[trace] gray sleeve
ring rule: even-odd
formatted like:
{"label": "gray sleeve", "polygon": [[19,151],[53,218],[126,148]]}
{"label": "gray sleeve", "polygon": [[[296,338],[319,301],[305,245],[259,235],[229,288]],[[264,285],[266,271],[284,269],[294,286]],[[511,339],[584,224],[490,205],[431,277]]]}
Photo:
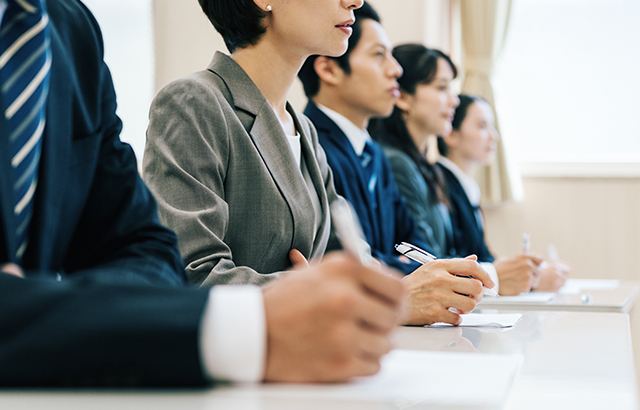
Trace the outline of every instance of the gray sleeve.
{"label": "gray sleeve", "polygon": [[177,81],[162,89],[152,103],[143,162],[143,177],[158,201],[160,220],[167,226],[175,231],[179,239],[179,249],[186,265],[186,271],[191,282],[198,285],[211,285],[223,283],[264,284],[279,274],[261,274],[248,267],[235,265],[230,247],[224,241],[229,226],[229,207],[225,199],[225,182],[230,151],[230,131],[225,119],[235,114],[229,105],[222,103],[224,97],[213,85],[192,76]]}

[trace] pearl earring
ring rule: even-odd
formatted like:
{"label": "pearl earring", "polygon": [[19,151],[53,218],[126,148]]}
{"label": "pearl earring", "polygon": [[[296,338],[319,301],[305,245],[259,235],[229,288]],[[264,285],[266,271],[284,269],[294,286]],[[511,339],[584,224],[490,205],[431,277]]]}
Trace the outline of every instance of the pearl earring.
{"label": "pearl earring", "polygon": [[268,10],[266,11],[272,11],[272,6],[271,5],[267,5],[266,9]]}

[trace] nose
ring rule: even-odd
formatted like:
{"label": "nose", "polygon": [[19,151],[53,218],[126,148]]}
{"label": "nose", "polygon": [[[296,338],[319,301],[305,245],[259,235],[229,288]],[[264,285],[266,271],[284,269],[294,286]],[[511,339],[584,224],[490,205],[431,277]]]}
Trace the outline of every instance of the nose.
{"label": "nose", "polygon": [[343,3],[346,3],[345,6],[348,10],[352,10],[361,8],[363,6],[364,2],[364,0],[343,0]]}
{"label": "nose", "polygon": [[450,100],[453,107],[454,108],[458,107],[459,103],[460,105],[460,100],[457,94],[453,93],[451,93],[450,96]]}
{"label": "nose", "polygon": [[403,69],[402,67],[394,57],[390,55],[389,58],[390,66],[389,75],[396,79],[401,77],[403,73]]}

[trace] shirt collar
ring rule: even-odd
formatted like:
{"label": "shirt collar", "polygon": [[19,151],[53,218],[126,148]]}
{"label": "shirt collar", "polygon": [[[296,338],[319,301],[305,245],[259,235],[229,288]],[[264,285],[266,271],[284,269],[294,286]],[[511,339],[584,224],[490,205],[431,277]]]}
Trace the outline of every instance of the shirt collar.
{"label": "shirt collar", "polygon": [[447,158],[443,156],[441,156],[438,161],[442,165],[446,168],[450,170],[458,180],[463,188],[472,206],[478,206],[480,202],[481,192],[479,186],[475,180],[464,172],[464,171],[453,162]]}
{"label": "shirt collar", "polygon": [[348,119],[339,113],[317,103],[318,108],[326,115],[344,132],[351,144],[354,150],[359,157],[362,153],[365,145],[371,138],[367,130],[363,130],[354,124]]}

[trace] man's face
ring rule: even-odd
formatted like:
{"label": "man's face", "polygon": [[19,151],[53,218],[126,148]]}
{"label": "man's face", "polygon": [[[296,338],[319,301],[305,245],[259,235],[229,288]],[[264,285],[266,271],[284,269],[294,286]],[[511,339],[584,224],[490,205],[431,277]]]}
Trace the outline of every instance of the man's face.
{"label": "man's face", "polygon": [[388,38],[381,25],[372,19],[364,19],[361,24],[362,31],[360,40],[349,56],[349,61],[351,70],[350,74],[342,73],[337,89],[344,106],[349,107],[350,113],[341,113],[357,125],[366,124],[371,117],[385,117],[391,114],[394,105],[399,96],[398,85],[396,79],[402,75],[402,69],[391,53],[392,47]]}

